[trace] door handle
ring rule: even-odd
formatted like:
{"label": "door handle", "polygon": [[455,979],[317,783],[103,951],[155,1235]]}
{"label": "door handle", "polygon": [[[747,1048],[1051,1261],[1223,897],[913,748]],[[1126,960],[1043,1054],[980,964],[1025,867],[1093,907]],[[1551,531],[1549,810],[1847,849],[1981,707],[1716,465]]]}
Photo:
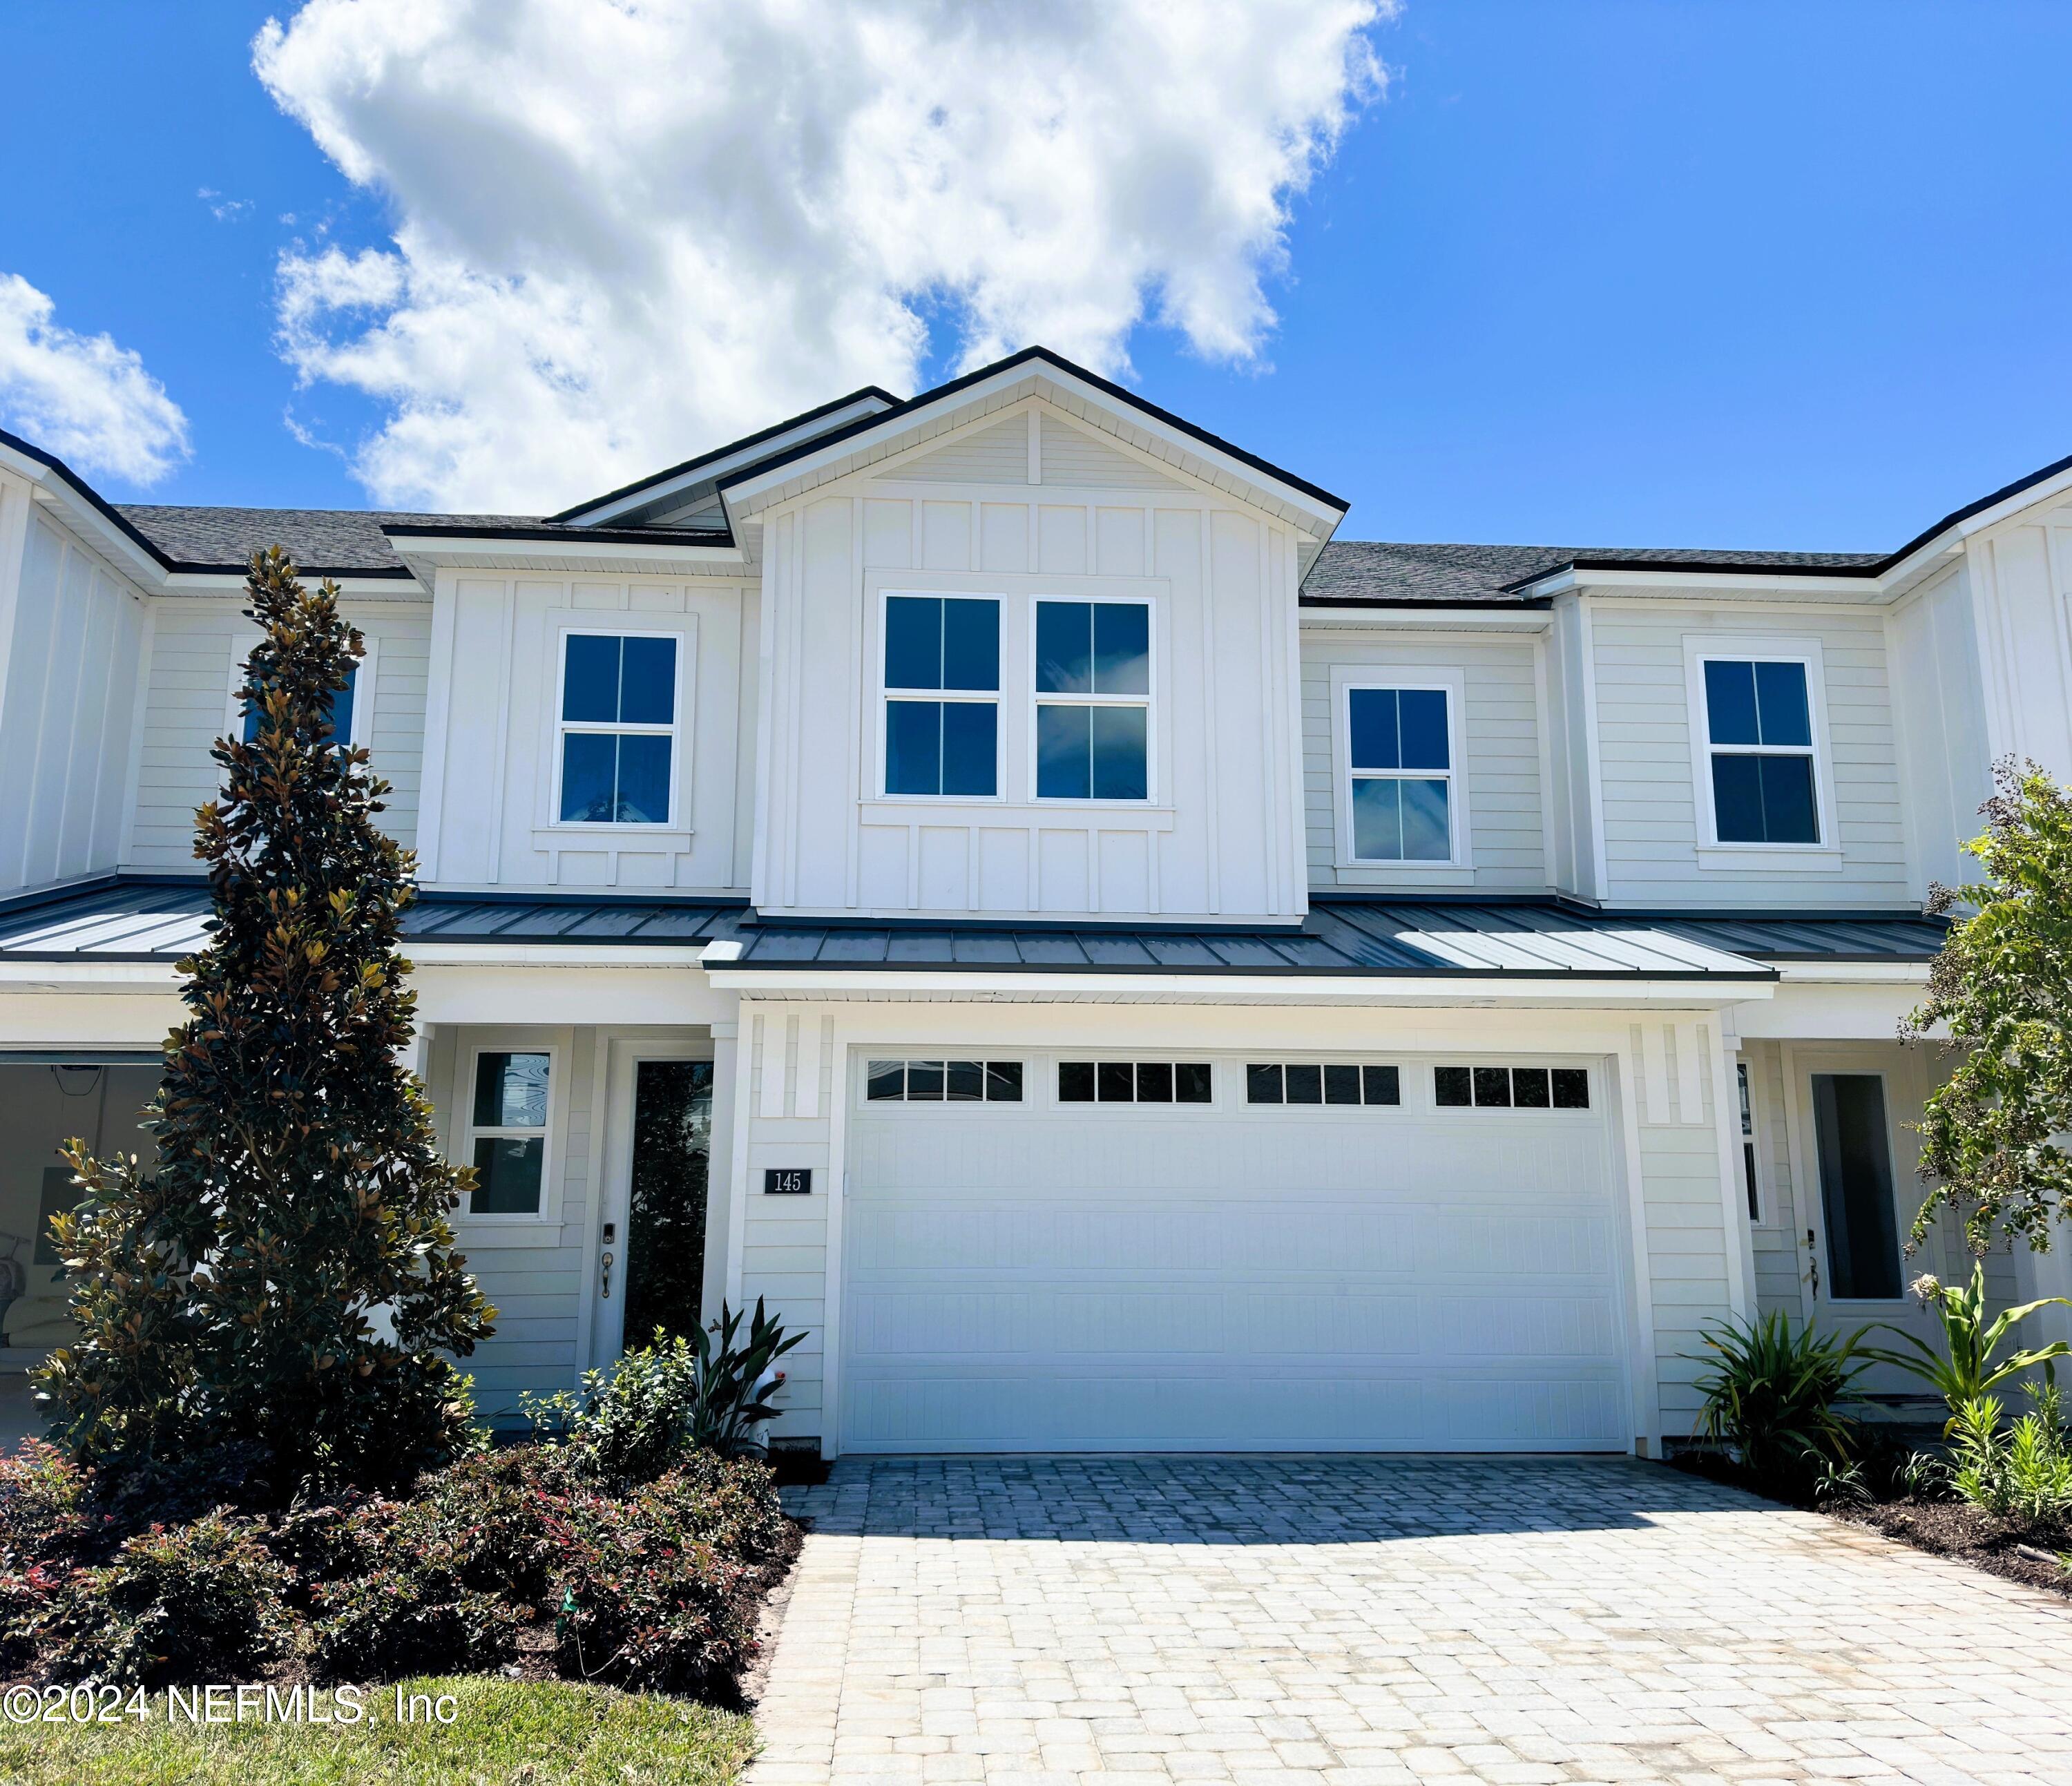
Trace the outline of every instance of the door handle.
{"label": "door handle", "polygon": [[615,1255],[608,1250],[602,1253],[601,1258],[601,1298],[609,1299],[610,1294],[610,1281]]}

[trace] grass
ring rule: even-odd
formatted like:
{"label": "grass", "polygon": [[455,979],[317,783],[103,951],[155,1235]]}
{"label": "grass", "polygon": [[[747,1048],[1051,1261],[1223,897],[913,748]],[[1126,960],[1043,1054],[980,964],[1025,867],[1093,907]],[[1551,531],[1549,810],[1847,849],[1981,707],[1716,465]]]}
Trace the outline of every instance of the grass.
{"label": "grass", "polygon": [[559,1682],[521,1684],[493,1677],[458,1677],[403,1682],[405,1695],[450,1696],[458,1703],[453,1722],[397,1721],[393,1687],[367,1689],[364,1718],[354,1726],[262,1721],[201,1725],[168,1717],[165,1694],[146,1694],[149,1719],[124,1718],[117,1725],[0,1722],[0,1783],[80,1786],[443,1786],[456,1781],[489,1786],[575,1786],[575,1783],[684,1783],[684,1786],[728,1786],[737,1780],[757,1746],[749,1718],[686,1702]]}

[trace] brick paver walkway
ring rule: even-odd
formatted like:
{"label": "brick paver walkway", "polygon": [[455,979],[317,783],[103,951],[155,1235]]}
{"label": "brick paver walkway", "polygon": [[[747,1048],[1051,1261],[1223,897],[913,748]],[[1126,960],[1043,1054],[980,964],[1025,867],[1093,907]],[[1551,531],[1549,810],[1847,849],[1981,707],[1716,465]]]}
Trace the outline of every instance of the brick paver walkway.
{"label": "brick paver walkway", "polygon": [[767,1745],[753,1784],[890,1780],[1157,1786],[1173,1780],[1334,1783],[1812,1780],[2072,1783],[2072,1606],[2053,1598],[1652,1465],[1607,1460],[1009,1460],[843,1461],[827,1485],[787,1497],[813,1521],[758,1715]]}

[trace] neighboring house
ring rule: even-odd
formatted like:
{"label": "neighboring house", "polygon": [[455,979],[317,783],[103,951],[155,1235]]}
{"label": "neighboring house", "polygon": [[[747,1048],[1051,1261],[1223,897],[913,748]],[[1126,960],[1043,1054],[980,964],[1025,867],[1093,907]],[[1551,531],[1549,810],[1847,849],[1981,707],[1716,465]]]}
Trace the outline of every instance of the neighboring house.
{"label": "neighboring house", "polygon": [[[69,1192],[52,1151],[64,1134],[127,1146],[207,905],[190,843],[253,629],[239,614],[242,560],[270,543],[337,581],[368,649],[339,723],[395,787],[388,821],[417,853],[424,897],[409,917],[426,1074],[452,1153],[483,1172],[458,1230],[501,1319],[474,1365],[486,1410],[616,1357],[627,1320],[762,1299],[811,1336],[791,1358],[779,1435],[834,1451],[1406,1448],[1656,1450],[1690,1431],[1701,1330],[1769,1308],[1843,1323],[1916,1320],[1905,1280],[1962,1263],[1947,1232],[1908,1261],[1917,1115],[1934,1061],[1893,1039],[1942,934],[1919,909],[1930,881],[1958,878],[1994,757],[2012,751],[2072,773],[2072,459],[1980,500],[1888,556],[1338,543],[1341,501],[1039,349],[904,402],[867,390],[550,519],[111,506],[44,452],[0,436],[0,1216],[25,1280],[3,1322],[17,1368],[64,1330],[34,1234]],[[2000,1295],[2068,1287],[2064,1250],[1992,1259]]]}

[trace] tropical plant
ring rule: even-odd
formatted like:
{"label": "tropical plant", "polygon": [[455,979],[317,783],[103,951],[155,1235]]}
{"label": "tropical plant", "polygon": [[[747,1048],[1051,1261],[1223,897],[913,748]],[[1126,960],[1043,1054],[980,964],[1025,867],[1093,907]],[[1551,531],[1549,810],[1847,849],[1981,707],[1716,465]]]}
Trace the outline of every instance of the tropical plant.
{"label": "tropical plant", "polygon": [[2062,1341],[2000,1356],[2000,1347],[2012,1328],[2041,1308],[2067,1301],[2061,1297],[2045,1298],[2010,1308],[1988,1319],[1984,1262],[1975,1261],[1969,1287],[1946,1286],[1929,1273],[1915,1279],[1912,1291],[1937,1317],[1945,1342],[1940,1350],[1916,1334],[1884,1322],[1876,1328],[1903,1341],[1906,1350],[1867,1347],[1864,1356],[1907,1371],[1933,1386],[1951,1410],[1945,1437],[1952,1436],[1959,1408],[1978,1402],[2009,1378],[2027,1373],[2072,1350]]}
{"label": "tropical plant", "polygon": [[1932,889],[1930,912],[1974,908],[1955,922],[1931,968],[1926,998],[1902,1028],[1902,1037],[1921,1041],[1942,1025],[1955,1060],[1947,1079],[1924,1103],[1921,1168],[1932,1183],[1912,1233],[1918,1245],[1941,1205],[1962,1210],[1972,1250],[1983,1253],[1996,1230],[2022,1237],[2037,1250],[2047,1250],[2054,1227],[2072,1210],[2072,1158],[2059,1139],[2072,1129],[2072,799],[2038,766],[2008,758],[1995,764],[1995,793],[1981,810],[1988,829],[1966,848],[1984,864],[1987,878],[1976,885]]}
{"label": "tropical plant", "polygon": [[65,1150],[84,1192],[80,1206],[52,1220],[80,1336],[54,1352],[39,1384],[65,1446],[97,1466],[165,1461],[219,1443],[253,1443],[277,1493],[304,1480],[397,1484],[464,1443],[473,1411],[454,1361],[488,1334],[492,1314],[455,1249],[449,1217],[468,1180],[436,1152],[430,1103],[400,1055],[413,1033],[414,1003],[397,945],[413,861],[377,824],[387,787],[331,731],[332,704],[364,650],[329,581],[310,592],[278,548],[252,558],[246,612],[261,627],[239,695],[257,735],[217,741],[224,793],[197,812],[195,853],[208,862],[213,922],[208,946],[179,965],[188,1019],[167,1038],[162,1086],[151,1112],[158,1164],[91,1159],[76,1140]]}
{"label": "tropical plant", "polygon": [[612,1372],[587,1371],[580,1391],[521,1397],[521,1404],[541,1438],[569,1447],[576,1468],[594,1478],[626,1486],[656,1480],[689,1451],[704,1450],[730,1459],[756,1447],[757,1427],[777,1417],[775,1394],[783,1379],[775,1364],[806,1336],[802,1332],[787,1332],[758,1299],[745,1342],[739,1335],[744,1312],[723,1306],[718,1320],[685,1336],[656,1332],[653,1345],[625,1353]]}
{"label": "tropical plant", "polygon": [[1951,1484],[1962,1498],[1989,1512],[2020,1520],[2025,1525],[2055,1525],[2072,1513],[2072,1452],[2054,1381],[2025,1386],[2034,1405],[2029,1411],[2004,1427],[2000,1398],[1988,1394],[1966,1401],[1954,1413],[1949,1431],[1952,1455]]}
{"label": "tropical plant", "polygon": [[1720,1323],[1702,1336],[1713,1357],[1690,1359],[1712,1367],[1695,1385],[1704,1398],[1693,1431],[1712,1443],[1731,1446],[1750,1474],[1759,1481],[1801,1494],[1811,1492],[1828,1467],[1848,1465],[1856,1447],[1856,1422],[1841,1410],[1867,1361],[1861,1348],[1864,1328],[1844,1338],[1821,1332],[1810,1322],[1797,1324],[1780,1310],[1750,1321]]}

